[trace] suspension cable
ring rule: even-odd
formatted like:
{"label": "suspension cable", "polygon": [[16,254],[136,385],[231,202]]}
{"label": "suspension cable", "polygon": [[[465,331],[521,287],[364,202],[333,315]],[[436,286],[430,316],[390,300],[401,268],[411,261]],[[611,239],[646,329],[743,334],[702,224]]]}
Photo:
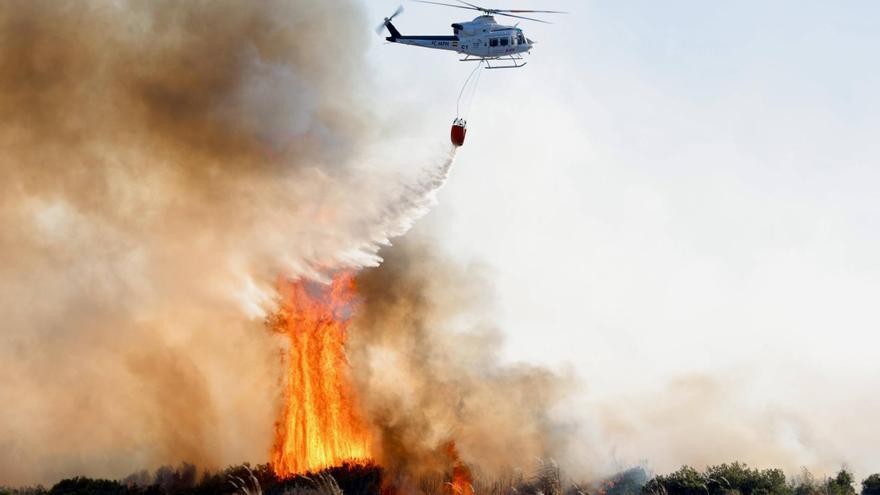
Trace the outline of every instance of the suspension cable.
{"label": "suspension cable", "polygon": [[461,101],[464,94],[470,82],[473,78],[476,73],[478,78],[474,79],[474,83],[473,87],[474,89],[473,93],[470,98],[471,102],[476,91],[476,87],[479,81],[481,73],[477,73],[482,67],[484,62],[485,61],[481,60],[470,74],[461,88],[456,107],[456,118],[458,119],[460,116],[460,111]]}

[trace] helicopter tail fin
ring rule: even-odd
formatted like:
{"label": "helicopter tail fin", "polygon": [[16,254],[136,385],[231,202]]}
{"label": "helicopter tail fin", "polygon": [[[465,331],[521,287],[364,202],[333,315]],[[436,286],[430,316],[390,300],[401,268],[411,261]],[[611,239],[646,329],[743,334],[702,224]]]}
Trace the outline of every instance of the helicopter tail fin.
{"label": "helicopter tail fin", "polygon": [[391,36],[387,37],[386,40],[392,42],[397,41],[402,35],[391,22],[390,20],[385,22],[385,26],[390,32]]}

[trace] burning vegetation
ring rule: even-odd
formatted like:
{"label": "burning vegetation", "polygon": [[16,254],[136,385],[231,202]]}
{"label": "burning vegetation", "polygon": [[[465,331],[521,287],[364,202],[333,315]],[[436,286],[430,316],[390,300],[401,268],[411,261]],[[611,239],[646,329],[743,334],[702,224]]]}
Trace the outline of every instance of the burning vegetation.
{"label": "burning vegetation", "polygon": [[347,463],[366,463],[370,461],[370,434],[359,412],[349,376],[349,368],[345,353],[345,344],[357,297],[354,275],[344,272],[336,275],[329,284],[303,281],[281,283],[279,290],[282,307],[270,323],[274,330],[283,334],[290,339],[286,361],[287,375],[284,390],[284,410],[278,425],[272,456],[272,465],[276,475],[284,477],[318,471]]}
{"label": "burning vegetation", "polygon": [[[460,266],[438,254],[429,244],[409,240],[386,250],[383,265],[359,272],[337,271],[327,283],[303,280],[279,283],[279,309],[267,324],[286,339],[283,404],[271,456],[272,471],[280,478],[290,478],[340,466],[381,466],[384,488],[392,492],[412,492],[425,479],[438,479],[440,490],[450,495],[474,495],[472,466],[477,465],[484,475],[494,475],[518,467],[530,470],[538,458],[549,455],[555,425],[546,412],[559,396],[560,378],[540,368],[500,365],[494,356],[499,341],[495,330],[477,320],[486,304],[489,291],[475,269]],[[496,427],[510,426],[505,435],[496,435]],[[476,322],[461,328],[455,319]]]}

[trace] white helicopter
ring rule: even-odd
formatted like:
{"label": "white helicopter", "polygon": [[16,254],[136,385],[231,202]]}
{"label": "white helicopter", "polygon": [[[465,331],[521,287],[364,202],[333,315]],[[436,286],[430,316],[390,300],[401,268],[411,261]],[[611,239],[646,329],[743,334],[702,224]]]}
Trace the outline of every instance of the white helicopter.
{"label": "white helicopter", "polygon": [[415,35],[402,35],[391,22],[398,15],[403,12],[403,6],[400,7],[377,28],[378,34],[386,27],[391,34],[385,39],[389,42],[428,48],[454,51],[466,55],[461,61],[484,61],[488,69],[515,68],[524,67],[523,54],[531,51],[535,42],[525,37],[522,31],[517,25],[511,26],[500,25],[495,20],[494,15],[530,20],[545,23],[549,22],[538,19],[516,15],[524,13],[564,14],[568,12],[541,10],[517,10],[484,8],[461,0],[456,0],[460,5],[424,0],[412,0],[418,2],[479,11],[483,13],[472,21],[452,24],[453,36]]}

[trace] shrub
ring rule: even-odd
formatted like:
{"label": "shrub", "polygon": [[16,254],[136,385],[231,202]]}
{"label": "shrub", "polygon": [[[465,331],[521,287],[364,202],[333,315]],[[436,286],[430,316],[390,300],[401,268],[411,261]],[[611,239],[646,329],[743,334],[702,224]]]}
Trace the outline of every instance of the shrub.
{"label": "shrub", "polygon": [[125,495],[127,491],[126,487],[116,481],[100,479],[93,479],[82,477],[62,480],[49,490],[49,495]]}
{"label": "shrub", "polygon": [[648,476],[645,470],[641,467],[636,467],[621,472],[602,482],[599,493],[606,495],[638,495],[643,487],[648,481]]}
{"label": "shrub", "polygon": [[730,464],[722,464],[718,466],[710,466],[706,471],[707,483],[712,493],[718,493],[722,490],[733,490],[745,495],[791,495],[792,490],[786,482],[785,473],[778,469],[767,469],[763,470],[751,469],[746,465],[737,462]]}
{"label": "shrub", "polygon": [[709,492],[705,477],[700,473],[694,469],[688,466],[684,466],[677,471],[664,476],[660,475],[656,476],[643,487],[642,493],[653,495],[707,495]]}

